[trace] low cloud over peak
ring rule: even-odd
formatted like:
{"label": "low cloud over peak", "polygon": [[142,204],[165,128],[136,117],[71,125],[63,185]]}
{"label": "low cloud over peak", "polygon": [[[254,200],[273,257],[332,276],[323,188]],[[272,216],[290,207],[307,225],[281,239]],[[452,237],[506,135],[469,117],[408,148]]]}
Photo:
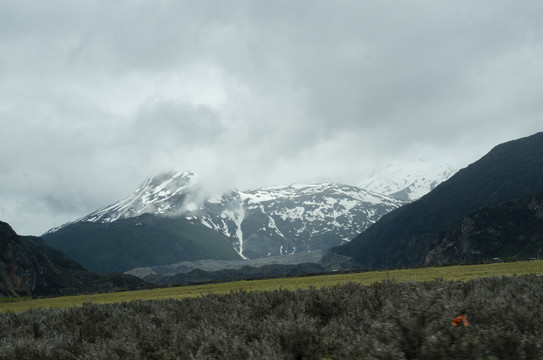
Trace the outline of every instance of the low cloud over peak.
{"label": "low cloud over peak", "polygon": [[147,177],[171,168],[187,169],[241,189],[282,183],[332,181],[356,184],[382,164],[406,156],[417,157],[422,150],[439,163],[454,160],[467,165],[498,143],[541,131],[543,84],[543,9],[539,1],[516,2],[508,0],[472,3],[441,1],[426,2],[292,1],[259,2],[249,1],[95,1],[86,3],[58,0],[42,3],[24,1],[0,1],[0,127],[2,160],[0,164],[0,218],[11,223],[18,232],[37,234],[119,199]]}

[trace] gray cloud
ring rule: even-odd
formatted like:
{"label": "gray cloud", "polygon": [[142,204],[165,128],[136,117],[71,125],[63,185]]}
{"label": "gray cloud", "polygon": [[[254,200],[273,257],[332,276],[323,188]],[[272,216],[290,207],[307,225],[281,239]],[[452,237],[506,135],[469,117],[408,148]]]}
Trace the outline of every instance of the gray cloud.
{"label": "gray cloud", "polygon": [[158,101],[143,105],[128,130],[128,134],[138,136],[129,142],[136,144],[139,143],[144,146],[147,144],[151,145],[150,151],[158,147],[172,148],[177,146],[184,147],[202,146],[219,141],[224,128],[219,114],[210,107],[205,105],[197,105],[172,101]]}
{"label": "gray cloud", "polygon": [[176,167],[200,173],[214,187],[250,187],[293,182],[336,181],[357,183],[375,167],[395,159],[425,155],[435,161],[466,163],[476,159],[498,143],[540,131],[543,85],[543,5],[538,1],[515,2],[511,0],[485,1],[303,1],[167,1],[134,0],[79,2],[56,0],[47,2],[0,0],[0,189],[0,219],[12,223],[18,232],[38,234],[128,195],[145,177]]}

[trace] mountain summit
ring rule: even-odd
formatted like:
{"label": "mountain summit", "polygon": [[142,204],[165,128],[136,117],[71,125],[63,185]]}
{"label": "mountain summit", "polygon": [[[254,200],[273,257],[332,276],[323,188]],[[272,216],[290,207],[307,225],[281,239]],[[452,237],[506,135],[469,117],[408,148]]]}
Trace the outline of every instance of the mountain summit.
{"label": "mountain summit", "polygon": [[[144,214],[161,214],[174,215],[182,212],[188,194],[194,193],[195,183],[195,175],[187,171],[169,171],[148,179],[143,182],[130,196],[113,204],[100,209],[73,222],[88,222],[109,223],[121,219],[132,218]],[[69,223],[56,228],[49,230],[46,234],[52,233],[70,224]]]}

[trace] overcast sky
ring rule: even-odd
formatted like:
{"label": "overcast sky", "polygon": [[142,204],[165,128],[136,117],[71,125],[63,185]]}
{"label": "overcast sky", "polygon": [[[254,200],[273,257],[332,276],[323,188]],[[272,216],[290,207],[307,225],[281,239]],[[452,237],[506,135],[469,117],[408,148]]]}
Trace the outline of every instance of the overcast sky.
{"label": "overcast sky", "polygon": [[0,220],[9,222],[18,233],[37,235],[129,195],[146,177],[171,169],[191,170],[218,186],[247,189],[276,184],[329,181],[357,184],[382,164],[425,158],[431,163],[455,162],[464,166],[474,161],[497,144],[543,130],[543,2],[539,0],[438,1],[336,0],[257,1],[65,0],[0,0]]}

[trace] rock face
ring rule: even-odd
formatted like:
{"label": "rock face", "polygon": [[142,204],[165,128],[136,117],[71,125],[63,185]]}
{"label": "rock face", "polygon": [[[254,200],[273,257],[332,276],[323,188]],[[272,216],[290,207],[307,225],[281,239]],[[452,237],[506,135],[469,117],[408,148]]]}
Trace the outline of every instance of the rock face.
{"label": "rock face", "polygon": [[57,295],[103,291],[109,291],[121,288],[143,287],[148,284],[137,278],[129,275],[115,274],[100,275],[86,271],[81,265],[69,259],[59,251],[48,247],[40,238],[18,236],[9,224],[0,221],[0,297],[10,297],[44,295]]}
{"label": "rock face", "polygon": [[30,295],[35,291],[37,277],[36,270],[39,271],[39,268],[44,265],[50,265],[47,258],[38,252],[34,251],[26,244],[21,241],[19,237],[11,228],[7,223],[0,222],[0,297]]}
{"label": "rock face", "polygon": [[480,261],[492,259],[509,257],[525,259],[530,258],[540,258],[543,247],[543,192],[539,192],[535,196],[522,200],[505,203],[495,207],[481,209],[471,214],[463,220],[462,225],[444,237],[435,241],[425,260],[425,264],[437,264],[445,262],[472,261]]}

